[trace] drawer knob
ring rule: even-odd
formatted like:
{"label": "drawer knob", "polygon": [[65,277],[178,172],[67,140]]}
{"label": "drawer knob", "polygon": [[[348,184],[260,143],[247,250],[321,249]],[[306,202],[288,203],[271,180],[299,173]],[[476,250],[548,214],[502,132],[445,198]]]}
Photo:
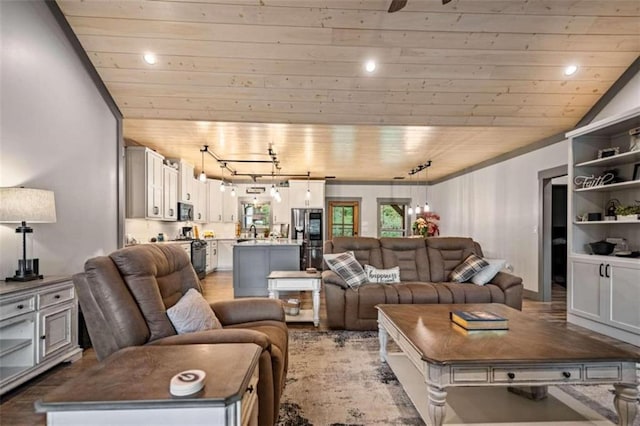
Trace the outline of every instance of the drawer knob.
{"label": "drawer knob", "polygon": [[54,297],[54,299],[59,299],[62,297],[60,295],[56,294]]}
{"label": "drawer knob", "polygon": [[566,371],[562,372],[563,377],[568,378],[572,377],[571,376],[571,373]]}
{"label": "drawer knob", "polygon": [[42,335],[40,338],[41,340],[45,340],[46,339],[46,335]]}
{"label": "drawer knob", "polygon": [[515,373],[511,372],[508,372],[507,375],[509,379],[514,379],[515,377]]}
{"label": "drawer knob", "polygon": [[22,304],[20,304],[15,307],[18,309],[23,309],[24,307],[24,305]]}
{"label": "drawer knob", "polygon": [[253,393],[254,389],[254,387],[255,386],[251,385],[247,388],[247,392],[250,394]]}

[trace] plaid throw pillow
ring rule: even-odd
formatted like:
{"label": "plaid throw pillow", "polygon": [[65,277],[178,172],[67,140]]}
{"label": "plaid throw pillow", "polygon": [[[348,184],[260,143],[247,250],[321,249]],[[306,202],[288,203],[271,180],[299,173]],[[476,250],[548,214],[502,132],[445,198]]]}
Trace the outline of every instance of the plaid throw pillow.
{"label": "plaid throw pillow", "polygon": [[450,281],[455,282],[465,282],[472,278],[474,275],[490,264],[481,257],[471,254],[451,272],[449,277]]}
{"label": "plaid throw pillow", "polygon": [[352,252],[347,252],[336,255],[325,255],[324,259],[330,268],[332,270],[342,278],[352,289],[357,289],[361,284],[368,282],[367,277],[362,267],[355,257]]}

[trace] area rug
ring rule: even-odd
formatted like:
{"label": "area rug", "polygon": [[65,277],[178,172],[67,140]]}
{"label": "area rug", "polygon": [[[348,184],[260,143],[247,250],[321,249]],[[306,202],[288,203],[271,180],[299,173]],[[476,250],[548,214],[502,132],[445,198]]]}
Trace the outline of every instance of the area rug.
{"label": "area rug", "polygon": [[[290,330],[289,367],[285,389],[282,398],[278,426],[329,425],[333,426],[348,425],[425,425],[390,368],[380,362],[377,332],[319,331]],[[616,424],[617,418],[613,406],[612,386],[559,386],[561,390]],[[640,424],[640,419],[636,419],[634,424]]]}

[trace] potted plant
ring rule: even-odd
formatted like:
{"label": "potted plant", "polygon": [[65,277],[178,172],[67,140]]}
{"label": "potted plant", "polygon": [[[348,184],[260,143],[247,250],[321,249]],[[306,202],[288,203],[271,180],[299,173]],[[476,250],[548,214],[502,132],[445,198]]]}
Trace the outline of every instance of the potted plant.
{"label": "potted plant", "polygon": [[621,221],[634,221],[638,220],[638,216],[640,215],[640,205],[630,205],[626,206],[624,205],[620,205],[615,208],[616,220]]}

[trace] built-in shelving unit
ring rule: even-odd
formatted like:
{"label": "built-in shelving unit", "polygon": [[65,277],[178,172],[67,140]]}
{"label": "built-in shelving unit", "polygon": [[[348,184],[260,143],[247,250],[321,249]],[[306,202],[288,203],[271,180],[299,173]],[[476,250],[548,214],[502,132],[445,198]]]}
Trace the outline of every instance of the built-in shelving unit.
{"label": "built-in shelving unit", "polygon": [[[627,112],[589,125],[568,133],[570,154],[569,175],[570,188],[568,204],[569,218],[568,246],[569,252],[567,305],[567,321],[627,342],[640,346],[640,258],[592,255],[589,243],[612,238],[625,239],[630,251],[640,251],[640,221],[621,221],[615,220],[581,221],[575,219],[589,213],[598,213],[604,218],[608,204],[614,199],[624,205],[634,205],[640,198],[640,181],[633,173],[640,161],[640,151],[630,151],[630,130],[640,126],[640,107]],[[601,184],[597,179],[612,172],[616,177],[616,183]],[[598,159],[599,153],[617,148],[618,155]],[[585,177],[598,186],[582,187]]]}

